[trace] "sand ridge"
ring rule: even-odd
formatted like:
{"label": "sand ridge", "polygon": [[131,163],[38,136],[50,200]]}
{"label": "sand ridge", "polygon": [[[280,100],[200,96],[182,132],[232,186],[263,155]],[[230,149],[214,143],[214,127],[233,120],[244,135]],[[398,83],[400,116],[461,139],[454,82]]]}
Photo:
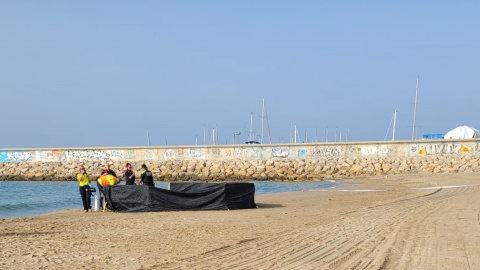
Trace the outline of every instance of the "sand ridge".
{"label": "sand ridge", "polygon": [[[0,269],[251,269],[480,269],[480,193],[478,174],[472,173],[457,174],[391,176],[387,180],[375,177],[347,179],[343,181],[354,185],[340,187],[341,192],[328,192],[302,191],[279,194],[256,195],[257,209],[229,211],[201,211],[146,213],[83,213],[80,209],[68,210],[30,218],[0,219]],[[380,192],[372,192],[367,190],[383,190]]]}

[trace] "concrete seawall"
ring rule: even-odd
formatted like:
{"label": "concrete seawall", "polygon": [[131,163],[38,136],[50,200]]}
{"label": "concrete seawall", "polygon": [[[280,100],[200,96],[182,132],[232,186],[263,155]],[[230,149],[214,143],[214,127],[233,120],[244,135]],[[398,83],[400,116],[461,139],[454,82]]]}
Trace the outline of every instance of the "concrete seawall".
{"label": "concrete seawall", "polygon": [[235,181],[240,180],[286,180],[331,179],[345,177],[393,174],[440,173],[475,172],[480,171],[480,140],[439,140],[417,141],[371,142],[288,144],[195,146],[157,147],[74,148],[54,149],[0,149],[0,180],[38,180],[43,181],[74,180],[80,165],[84,165],[90,174],[97,177],[106,162],[110,163],[119,176],[123,174],[125,163],[130,162],[136,170],[145,162],[151,170],[156,180],[166,181],[209,180]]}

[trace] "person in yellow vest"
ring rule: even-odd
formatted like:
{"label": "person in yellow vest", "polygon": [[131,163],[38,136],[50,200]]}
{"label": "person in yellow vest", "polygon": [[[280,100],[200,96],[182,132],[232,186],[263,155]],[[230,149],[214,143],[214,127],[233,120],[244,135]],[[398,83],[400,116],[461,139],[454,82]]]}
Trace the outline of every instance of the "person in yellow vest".
{"label": "person in yellow vest", "polygon": [[89,185],[91,181],[89,174],[88,174],[85,169],[83,165],[81,167],[78,174],[77,175],[77,181],[79,181],[79,189],[82,200],[84,211],[85,212],[91,211],[91,194]]}
{"label": "person in yellow vest", "polygon": [[110,168],[110,164],[107,162],[105,165],[105,169],[103,170],[102,171],[100,176],[97,181],[98,197],[98,203],[102,208],[104,205],[104,200],[102,192],[102,187],[105,186],[109,186],[117,184],[117,177],[116,173],[112,170]]}

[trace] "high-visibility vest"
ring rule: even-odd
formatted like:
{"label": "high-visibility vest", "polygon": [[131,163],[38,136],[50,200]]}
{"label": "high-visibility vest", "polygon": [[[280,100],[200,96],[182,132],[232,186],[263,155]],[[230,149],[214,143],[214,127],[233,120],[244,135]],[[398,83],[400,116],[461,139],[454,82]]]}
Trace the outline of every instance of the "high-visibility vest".
{"label": "high-visibility vest", "polygon": [[86,173],[82,175],[83,174],[79,173],[77,175],[77,180],[79,180],[79,185],[82,186],[87,186],[90,182],[90,176]]}
{"label": "high-visibility vest", "polygon": [[112,175],[105,175],[107,176],[102,176],[97,180],[100,185],[103,186],[108,186],[115,185],[116,183],[116,177]]}

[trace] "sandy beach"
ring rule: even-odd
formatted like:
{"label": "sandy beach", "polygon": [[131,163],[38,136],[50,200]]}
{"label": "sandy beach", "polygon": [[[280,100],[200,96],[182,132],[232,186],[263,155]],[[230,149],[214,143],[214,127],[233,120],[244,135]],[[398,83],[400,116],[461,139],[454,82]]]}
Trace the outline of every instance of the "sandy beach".
{"label": "sandy beach", "polygon": [[260,195],[256,196],[257,209],[222,211],[135,213],[94,212],[85,214],[81,209],[68,210],[29,218],[0,219],[0,269],[7,269],[480,269],[480,204],[479,173],[415,175],[389,176],[387,180],[379,177],[345,179],[341,182],[357,185],[326,190]]}

